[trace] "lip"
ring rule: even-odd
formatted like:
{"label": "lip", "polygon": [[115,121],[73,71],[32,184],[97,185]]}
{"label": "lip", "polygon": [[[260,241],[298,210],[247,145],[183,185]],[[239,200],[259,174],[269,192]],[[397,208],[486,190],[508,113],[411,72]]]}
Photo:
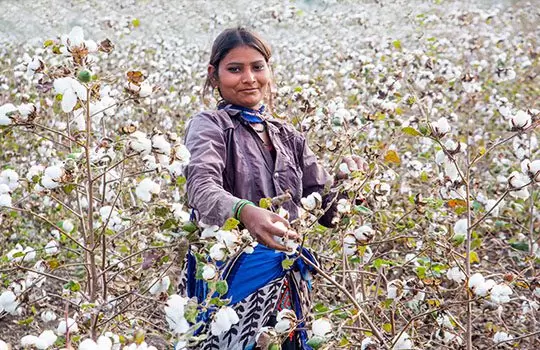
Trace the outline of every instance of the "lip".
{"label": "lip", "polygon": [[259,90],[256,88],[250,88],[248,89],[243,89],[239,91],[241,92],[256,92]]}

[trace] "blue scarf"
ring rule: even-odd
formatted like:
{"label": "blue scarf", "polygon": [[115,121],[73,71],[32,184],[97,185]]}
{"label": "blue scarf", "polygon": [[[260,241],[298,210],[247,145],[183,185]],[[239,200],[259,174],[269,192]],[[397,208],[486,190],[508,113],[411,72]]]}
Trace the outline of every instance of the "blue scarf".
{"label": "blue scarf", "polygon": [[250,123],[262,123],[265,121],[262,117],[265,110],[265,106],[263,104],[258,110],[232,104],[222,103],[218,107],[218,109],[231,109],[240,111],[241,117],[246,121]]}

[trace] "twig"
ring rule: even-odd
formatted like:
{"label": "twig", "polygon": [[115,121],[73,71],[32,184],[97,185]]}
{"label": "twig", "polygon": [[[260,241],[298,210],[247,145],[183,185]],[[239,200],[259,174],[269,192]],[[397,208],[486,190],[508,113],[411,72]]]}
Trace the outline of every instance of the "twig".
{"label": "twig", "polygon": [[371,331],[378,340],[386,346],[386,341],[382,335],[373,323],[365,313],[354,297],[350,293],[319,267],[313,263],[307,258],[302,254],[299,256],[309,265],[315,269],[318,273],[332,284],[337,288],[344,294],[346,295],[348,299],[352,302],[355,307],[360,315],[369,326]]}

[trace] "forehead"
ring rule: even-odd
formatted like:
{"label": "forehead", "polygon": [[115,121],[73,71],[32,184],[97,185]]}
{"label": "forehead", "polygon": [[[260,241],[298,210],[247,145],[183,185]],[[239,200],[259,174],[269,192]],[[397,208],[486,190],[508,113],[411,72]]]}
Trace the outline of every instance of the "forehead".
{"label": "forehead", "polygon": [[247,64],[259,61],[265,61],[264,56],[257,50],[249,46],[241,46],[233,49],[229,51],[222,61],[223,65],[235,63]]}

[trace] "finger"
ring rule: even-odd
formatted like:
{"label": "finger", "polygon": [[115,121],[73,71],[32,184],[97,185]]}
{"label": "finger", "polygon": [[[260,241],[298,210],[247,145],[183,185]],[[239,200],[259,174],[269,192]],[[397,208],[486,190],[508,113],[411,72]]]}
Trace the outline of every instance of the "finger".
{"label": "finger", "polygon": [[271,218],[272,223],[280,222],[284,224],[286,228],[290,228],[290,224],[288,220],[276,214],[273,214]]}
{"label": "finger", "polygon": [[266,234],[262,234],[258,236],[258,242],[262,244],[271,249],[273,249],[283,251],[288,251],[288,250],[284,245],[277,243],[271,235]]}
{"label": "finger", "polygon": [[272,235],[285,238],[291,240],[298,240],[299,238],[299,236],[297,232],[293,230],[289,229],[285,232],[281,232],[283,231],[277,232],[271,232]]}

